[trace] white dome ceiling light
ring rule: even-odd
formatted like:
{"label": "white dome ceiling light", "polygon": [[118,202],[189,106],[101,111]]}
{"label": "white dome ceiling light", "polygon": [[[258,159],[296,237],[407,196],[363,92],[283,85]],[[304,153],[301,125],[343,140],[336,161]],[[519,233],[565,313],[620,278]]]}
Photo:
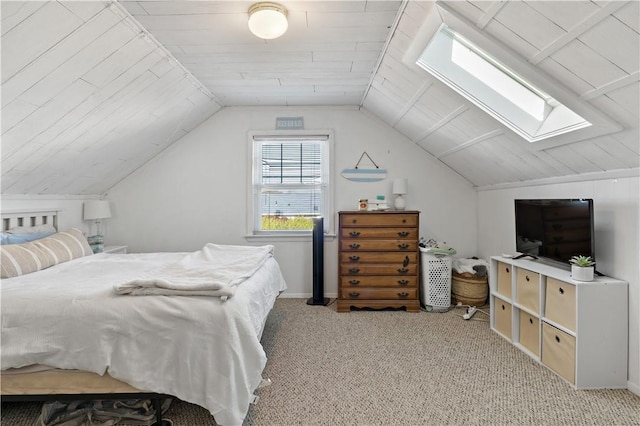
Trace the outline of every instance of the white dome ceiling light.
{"label": "white dome ceiling light", "polygon": [[261,2],[251,6],[248,11],[249,15],[248,25],[251,32],[258,37],[264,39],[274,39],[280,37],[286,32],[288,27],[287,14],[287,10],[279,4],[267,2]]}

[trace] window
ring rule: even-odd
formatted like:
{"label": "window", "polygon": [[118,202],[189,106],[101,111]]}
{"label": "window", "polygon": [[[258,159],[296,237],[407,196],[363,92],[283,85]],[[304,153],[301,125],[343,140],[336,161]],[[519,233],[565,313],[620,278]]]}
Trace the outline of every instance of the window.
{"label": "window", "polygon": [[250,136],[253,152],[253,166],[251,195],[253,208],[252,223],[253,235],[271,235],[275,234],[296,235],[294,234],[309,235],[312,229],[314,217],[324,217],[325,232],[330,229],[331,217],[330,165],[331,137],[330,133],[322,134],[303,133],[294,135],[290,134],[274,135],[254,134]]}
{"label": "window", "polygon": [[418,65],[428,71],[440,80],[511,129],[529,142],[536,142],[576,130],[591,126],[591,123],[516,73],[443,23],[417,61]]}

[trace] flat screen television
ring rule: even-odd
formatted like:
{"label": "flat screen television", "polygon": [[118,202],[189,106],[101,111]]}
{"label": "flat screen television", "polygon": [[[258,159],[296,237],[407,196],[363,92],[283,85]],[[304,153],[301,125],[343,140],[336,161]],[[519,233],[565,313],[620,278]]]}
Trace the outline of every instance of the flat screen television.
{"label": "flat screen television", "polygon": [[591,256],[595,261],[593,199],[515,199],[516,251],[525,256],[540,257],[567,264],[571,258],[576,255]]}

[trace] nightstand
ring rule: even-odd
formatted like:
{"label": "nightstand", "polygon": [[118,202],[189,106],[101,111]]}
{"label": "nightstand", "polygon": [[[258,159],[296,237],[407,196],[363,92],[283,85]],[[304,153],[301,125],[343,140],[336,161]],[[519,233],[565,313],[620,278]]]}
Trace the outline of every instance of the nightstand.
{"label": "nightstand", "polygon": [[128,246],[124,245],[108,245],[104,247],[103,253],[120,254],[126,254]]}

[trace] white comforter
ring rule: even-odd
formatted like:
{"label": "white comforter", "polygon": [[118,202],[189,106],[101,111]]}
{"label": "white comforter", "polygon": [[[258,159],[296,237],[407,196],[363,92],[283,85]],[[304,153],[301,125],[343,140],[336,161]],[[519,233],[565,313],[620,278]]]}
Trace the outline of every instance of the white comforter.
{"label": "white comforter", "polygon": [[266,364],[266,356],[259,341],[266,318],[277,296],[286,286],[277,263],[271,256],[252,277],[238,286],[234,296],[225,301],[217,297],[150,296],[146,297],[125,297],[114,294],[114,285],[170,262],[184,259],[185,253],[158,253],[154,254],[102,254],[76,259],[39,272],[4,280],[1,284],[2,347],[1,369],[17,368],[34,364],[41,364],[64,369],[75,369],[110,375],[141,390],[169,394],[207,408],[221,425],[241,424],[247,412],[252,395],[262,379],[261,374]]}
{"label": "white comforter", "polygon": [[139,277],[115,285],[116,294],[127,295],[168,295],[228,297],[234,294],[237,286],[255,273],[273,254],[274,247],[270,245],[256,247],[250,246],[239,246],[219,245],[208,243],[200,250],[185,256],[178,261],[167,263],[157,268],[147,271]]}

